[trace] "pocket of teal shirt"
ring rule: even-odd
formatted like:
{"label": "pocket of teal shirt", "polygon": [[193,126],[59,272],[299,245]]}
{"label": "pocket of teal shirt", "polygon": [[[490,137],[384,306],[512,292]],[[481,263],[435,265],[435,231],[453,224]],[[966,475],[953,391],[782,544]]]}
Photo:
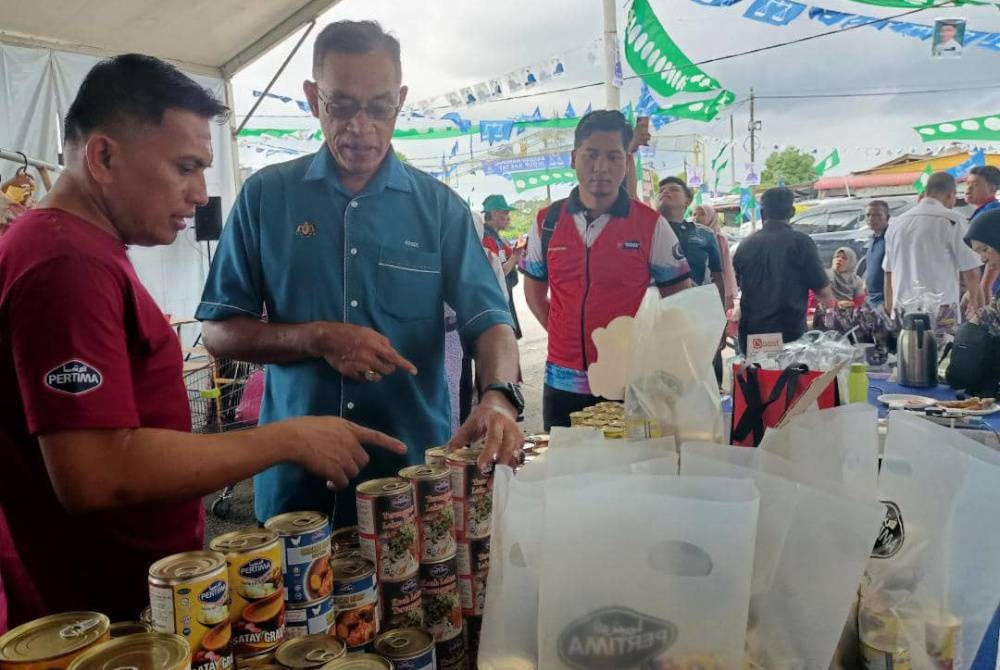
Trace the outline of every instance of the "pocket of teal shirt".
{"label": "pocket of teal shirt", "polygon": [[380,250],[376,293],[379,304],[390,315],[401,321],[409,321],[431,318],[442,313],[440,255],[436,253],[386,246],[382,246]]}

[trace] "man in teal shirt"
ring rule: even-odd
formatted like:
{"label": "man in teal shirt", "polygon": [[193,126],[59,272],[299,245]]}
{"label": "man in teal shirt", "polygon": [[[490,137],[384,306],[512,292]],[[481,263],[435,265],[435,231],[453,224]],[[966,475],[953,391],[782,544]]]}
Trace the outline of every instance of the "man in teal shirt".
{"label": "man in teal shirt", "polygon": [[326,26],[314,46],[313,75],[303,86],[313,114],[320,120],[326,142],[316,154],[263,169],[247,180],[225,227],[197,315],[202,320],[205,343],[214,355],[268,363],[260,423],[301,415],[337,415],[397,437],[410,448],[406,456],[370,452],[371,459],[351,486],[332,495],[324,482],[290,463],[274,467],[255,477],[256,515],[262,521],[281,512],[312,509],[333,514],[336,528],[355,523],[354,483],[393,474],[406,465],[423,462],[424,450],[449,441],[450,406],[444,367],[444,302],[456,309],[460,336],[475,353],[480,385],[480,402],[449,443],[454,447],[485,437],[486,451],[479,463],[511,462],[523,440],[515,421],[524,404],[517,387],[518,355],[507,304],[478,241],[468,208],[451,189],[397,159],[389,141],[408,89],[401,85],[399,43],[373,22],[341,22]]}

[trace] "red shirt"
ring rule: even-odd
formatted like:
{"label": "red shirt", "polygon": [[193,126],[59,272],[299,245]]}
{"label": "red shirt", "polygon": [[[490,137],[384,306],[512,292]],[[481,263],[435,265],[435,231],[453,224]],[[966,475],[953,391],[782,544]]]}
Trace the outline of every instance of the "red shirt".
{"label": "red shirt", "polygon": [[[37,612],[16,606],[8,583],[12,626],[23,622],[13,618],[80,609],[100,611],[115,619],[135,619],[148,602],[147,571],[150,564],[165,555],[202,548],[204,517],[200,499],[123,507],[113,511],[71,516],[55,497],[36,436],[56,431],[82,429],[163,428],[190,432],[190,411],[182,374],[182,355],[176,334],[139,280],[121,242],[90,223],[61,210],[36,209],[15,221],[0,242],[0,463],[0,503],[21,565],[0,566],[5,575],[22,569],[38,592]],[[10,561],[10,547],[0,547],[0,556]]]}

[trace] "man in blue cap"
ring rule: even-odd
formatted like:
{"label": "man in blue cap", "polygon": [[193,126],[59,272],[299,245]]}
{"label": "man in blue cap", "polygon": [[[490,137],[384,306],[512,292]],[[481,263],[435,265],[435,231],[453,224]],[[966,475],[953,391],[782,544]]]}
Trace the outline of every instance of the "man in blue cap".
{"label": "man in blue cap", "polygon": [[508,291],[508,301],[514,327],[516,339],[520,339],[522,335],[516,311],[513,294],[513,289],[518,283],[518,275],[517,268],[524,252],[524,247],[517,244],[512,245],[501,237],[500,233],[510,226],[510,214],[515,208],[509,205],[503,195],[494,194],[486,197],[483,203],[483,216],[485,224],[483,239],[483,245],[490,252],[498,257],[501,263],[506,280]]}

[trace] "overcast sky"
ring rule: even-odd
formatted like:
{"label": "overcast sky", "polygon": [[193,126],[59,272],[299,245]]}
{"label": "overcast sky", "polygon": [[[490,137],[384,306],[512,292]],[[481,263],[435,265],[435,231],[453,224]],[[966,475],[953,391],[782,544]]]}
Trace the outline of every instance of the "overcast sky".
{"label": "overcast sky", "polygon": [[[930,42],[867,26],[826,37],[704,65],[704,69],[739,97],[737,103],[712,123],[679,122],[663,127],[658,136],[706,136],[709,155],[720,147],[711,140],[728,139],[730,114],[734,115],[738,165],[746,161],[749,89],[756,91],[756,117],[763,122],[757,155],[765,157],[776,146],[793,145],[816,151],[819,159],[836,146],[844,162],[832,174],[863,169],[886,160],[886,149],[927,149],[911,126],[1000,112],[1000,86],[995,86],[1000,52],[970,46],[961,59],[932,59]],[[567,73],[541,90],[572,88],[604,80],[600,51],[593,48],[603,33],[600,0],[511,0],[487,4],[446,0],[418,3],[399,0],[343,0],[323,17],[321,24],[340,19],[376,19],[402,42],[403,75],[411,102],[442,94],[557,56],[565,57]],[[681,49],[696,63],[830,31],[804,12],[788,26],[766,25],[743,17],[753,0],[722,8],[701,5],[691,0],[650,0],[652,7]],[[596,108],[604,107],[604,88],[597,86],[510,101],[463,107],[460,114],[469,119],[500,119],[531,113],[537,104],[547,117],[571,102],[579,114],[590,102]],[[234,78],[238,114],[245,114],[254,101],[252,89],[263,89],[296,41],[294,36]],[[937,18],[968,18],[968,30],[1000,31],[1000,12],[993,6],[924,11],[899,19],[929,25]],[[250,127],[319,127],[293,105],[268,100],[253,119]],[[312,35],[272,89],[274,93],[302,99],[301,82],[310,76]],[[423,168],[440,161],[432,158],[451,148],[453,141],[409,140],[395,145]],[[459,179],[457,189],[474,200],[484,192],[497,190],[513,196],[511,185],[499,177]],[[885,18],[904,12],[848,0],[820,0],[825,9]],[[680,170],[685,156],[661,149],[672,143],[663,139],[655,163],[660,171]],[[638,98],[639,81],[628,81],[622,92],[623,103]],[[929,89],[958,89],[943,93],[881,95],[888,91],[916,91]],[[473,149],[478,159],[489,148],[475,141]],[[619,3],[619,30],[625,25],[623,3]],[[657,99],[662,106],[689,98]],[[462,141],[463,156],[469,153],[468,139]],[[625,76],[634,74],[625,63]],[[250,159],[259,165],[262,154]]]}

